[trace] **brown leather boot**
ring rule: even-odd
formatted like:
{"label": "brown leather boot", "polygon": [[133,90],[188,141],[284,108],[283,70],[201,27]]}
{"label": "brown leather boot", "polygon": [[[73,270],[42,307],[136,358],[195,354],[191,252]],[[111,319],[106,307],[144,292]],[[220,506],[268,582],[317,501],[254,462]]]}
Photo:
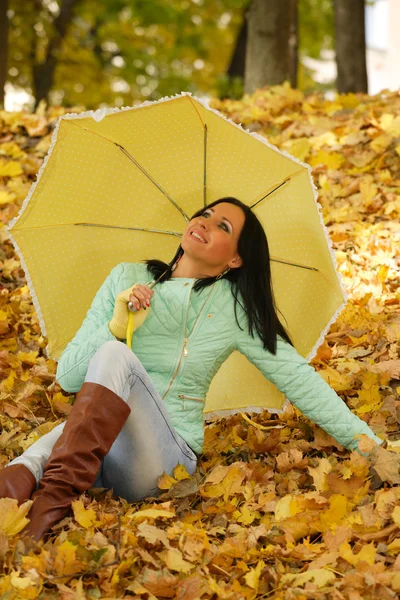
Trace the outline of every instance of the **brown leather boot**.
{"label": "brown leather boot", "polygon": [[62,519],[69,511],[72,501],[94,484],[102,460],[108,452],[132,410],[125,401],[108,388],[100,384],[84,382],[66,422],[63,432],[56,442],[44,467],[44,473],[38,488],[31,497],[34,502],[27,516],[30,520],[27,526],[20,532],[20,536],[32,536],[37,542],[56,523]]}
{"label": "brown leather boot", "polygon": [[0,498],[12,498],[17,500],[19,505],[26,500],[30,499],[31,495],[36,489],[36,479],[30,469],[23,464],[17,463],[17,464],[8,466],[0,470]]}

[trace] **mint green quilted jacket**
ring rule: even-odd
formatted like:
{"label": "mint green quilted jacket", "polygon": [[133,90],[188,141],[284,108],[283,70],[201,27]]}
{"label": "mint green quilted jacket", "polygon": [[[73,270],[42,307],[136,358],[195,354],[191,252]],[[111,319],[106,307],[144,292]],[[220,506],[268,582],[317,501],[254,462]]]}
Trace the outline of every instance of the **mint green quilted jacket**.
{"label": "mint green quilted jacket", "polygon": [[[131,347],[152,379],[164,402],[175,429],[196,453],[201,453],[204,439],[203,407],[210,383],[222,364],[235,349],[246,356],[301,412],[320,426],[346,448],[358,450],[355,436],[362,433],[366,434],[378,443],[383,443],[365,423],[350,411],[340,397],[294,348],[279,336],[276,356],[264,349],[260,337],[249,335],[246,315],[241,306],[237,307],[238,318],[243,331],[238,327],[234,312],[234,300],[229,283],[225,278],[198,292],[191,291],[196,279],[175,278],[155,286],[149,314],[143,324],[135,331]],[[57,368],[56,379],[66,392],[78,392],[83,384],[90,359],[102,344],[115,338],[107,326],[113,315],[114,301],[117,294],[135,283],[147,283],[153,279],[145,264],[124,262],[114,267],[98,291],[79,330],[61,355]],[[185,331],[191,293],[195,309],[199,311],[208,297],[190,333]]]}

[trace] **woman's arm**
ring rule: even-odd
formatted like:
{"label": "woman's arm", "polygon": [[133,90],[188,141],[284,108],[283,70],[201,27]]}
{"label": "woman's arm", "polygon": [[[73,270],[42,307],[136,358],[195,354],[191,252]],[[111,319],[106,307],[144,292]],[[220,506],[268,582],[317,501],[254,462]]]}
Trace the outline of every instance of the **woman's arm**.
{"label": "woman's arm", "polygon": [[238,327],[237,340],[237,349],[249,359],[286,397],[293,404],[306,416],[316,423],[345,447],[352,450],[359,450],[356,436],[364,433],[378,444],[383,443],[381,439],[377,437],[365,422],[360,419],[349,409],[345,403],[305,359],[287,342],[279,335],[277,342],[277,355],[273,354],[263,348],[262,341],[255,332],[255,339],[249,334],[247,322],[242,321],[243,332]]}
{"label": "woman's arm", "polygon": [[56,379],[63,389],[68,392],[76,392],[80,390],[85,378],[89,361],[102,344],[108,341],[118,339],[110,332],[109,323],[113,315],[115,296],[120,290],[118,283],[124,271],[124,264],[120,263],[113,268],[97,292],[89,310],[79,330],[66,347],[59,360],[56,373]]}

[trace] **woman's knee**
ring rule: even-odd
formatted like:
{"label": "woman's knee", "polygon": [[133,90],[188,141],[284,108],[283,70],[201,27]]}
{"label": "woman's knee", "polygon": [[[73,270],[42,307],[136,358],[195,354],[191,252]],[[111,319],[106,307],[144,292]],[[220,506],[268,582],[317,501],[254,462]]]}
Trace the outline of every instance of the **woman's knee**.
{"label": "woman's knee", "polygon": [[130,367],[134,356],[132,351],[124,343],[114,340],[104,342],[92,357],[89,362],[89,367],[93,362],[97,365],[101,365],[102,370],[110,369],[113,373],[119,367]]}
{"label": "woman's knee", "polygon": [[138,359],[134,353],[124,344],[115,340],[103,343],[92,357],[89,362],[85,381],[90,381],[104,385],[114,391],[126,400],[129,395],[132,373],[138,363]]}

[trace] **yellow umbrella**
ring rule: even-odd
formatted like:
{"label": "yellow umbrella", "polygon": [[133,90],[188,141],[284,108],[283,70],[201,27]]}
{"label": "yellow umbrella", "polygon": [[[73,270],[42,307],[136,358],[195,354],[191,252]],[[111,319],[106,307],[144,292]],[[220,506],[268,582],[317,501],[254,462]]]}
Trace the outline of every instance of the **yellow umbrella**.
{"label": "yellow umbrella", "polygon": [[[310,167],[278,149],[257,133],[251,133],[210,107],[206,101],[185,91],[176,96],[121,109],[115,108],[65,115],[59,118],[53,133],[51,147],[19,213],[9,226],[10,237],[21,260],[43,334],[48,340],[46,355],[57,360],[82,323],[97,291],[112,268],[120,262],[138,262],[150,258],[158,258],[170,263],[191,215],[200,208],[223,196],[234,196],[251,206],[265,228],[271,255],[272,282],[279,315],[299,354],[311,361],[329,328],[345,305],[348,298],[341,283],[331,242],[322,218]],[[210,385],[204,412],[243,409],[247,406],[281,412],[285,396],[236,350],[222,366]]]}

